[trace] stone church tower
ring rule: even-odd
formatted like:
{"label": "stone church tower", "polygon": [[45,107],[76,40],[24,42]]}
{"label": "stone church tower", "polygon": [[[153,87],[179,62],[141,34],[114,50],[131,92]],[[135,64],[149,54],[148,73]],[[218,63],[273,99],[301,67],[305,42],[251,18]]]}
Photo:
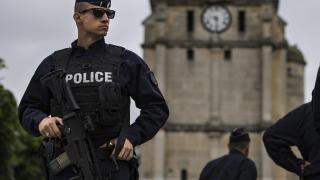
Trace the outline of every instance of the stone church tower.
{"label": "stone church tower", "polygon": [[202,169],[208,161],[227,153],[227,145],[229,132],[236,127],[244,127],[251,132],[251,143],[250,156],[256,163],[260,180],[293,180],[297,178],[277,167],[269,158],[264,149],[261,137],[264,129],[273,123],[290,110],[304,102],[304,70],[305,62],[302,54],[296,46],[289,45],[285,38],[285,29],[286,23],[278,14],[278,0],[150,0],[152,13],[144,22],[145,29],[144,56],[147,63],[156,75],[159,85],[167,100],[170,110],[170,117],[164,129],[151,141],[145,144],[141,149],[142,153],[140,172],[141,179],[150,180],[197,180]]}

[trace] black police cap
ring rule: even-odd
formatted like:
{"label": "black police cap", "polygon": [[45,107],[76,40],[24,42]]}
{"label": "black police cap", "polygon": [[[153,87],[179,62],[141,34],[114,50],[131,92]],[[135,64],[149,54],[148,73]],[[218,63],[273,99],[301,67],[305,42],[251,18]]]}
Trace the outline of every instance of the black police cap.
{"label": "black police cap", "polygon": [[76,0],[76,3],[85,2],[98,6],[103,7],[110,8],[111,6],[111,0]]}
{"label": "black police cap", "polygon": [[235,128],[231,133],[229,138],[229,142],[231,143],[234,142],[250,142],[250,138],[248,132],[247,132],[242,128]]}

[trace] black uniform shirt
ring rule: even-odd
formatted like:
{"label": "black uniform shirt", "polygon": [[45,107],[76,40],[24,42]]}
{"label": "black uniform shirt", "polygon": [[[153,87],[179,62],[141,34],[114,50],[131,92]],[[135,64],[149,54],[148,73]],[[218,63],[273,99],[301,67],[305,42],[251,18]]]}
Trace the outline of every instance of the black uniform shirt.
{"label": "black uniform shirt", "polygon": [[257,178],[257,172],[256,167],[253,161],[244,156],[242,153],[236,150],[232,150],[229,154],[212,161],[211,161],[206,165],[202,171],[200,176],[200,180],[256,180]]}
{"label": "black uniform shirt", "polygon": [[[140,145],[153,137],[164,124],[168,118],[169,112],[166,102],[155,82],[152,76],[152,73],[142,59],[134,53],[128,50],[125,50],[124,55],[125,63],[122,63],[120,69],[120,86],[125,89],[135,102],[137,107],[141,110],[140,115],[132,125],[128,129],[127,137],[133,145]],[[49,93],[46,88],[43,87],[40,81],[40,78],[50,71],[50,63],[53,59],[51,54],[40,64],[33,76],[21,101],[19,107],[19,118],[21,123],[26,130],[35,136],[41,136],[37,128],[37,127],[41,120],[48,116],[50,113],[50,98]],[[103,53],[106,47],[104,39],[102,39],[91,45],[87,50],[76,45],[78,41],[72,42],[72,56],[81,58],[86,57],[93,57]]]}
{"label": "black uniform shirt", "polygon": [[300,175],[300,166],[302,162],[302,159],[297,158],[293,153],[290,147],[293,146],[297,146],[303,156],[304,160],[311,162],[311,165],[305,169],[305,176],[307,177],[318,176],[314,179],[320,179],[320,174],[317,173],[320,172],[319,164],[320,156],[320,136],[316,132],[314,126],[312,110],[311,103],[308,103],[301,106],[287,114],[271,127],[267,129],[263,137],[264,144],[269,155],[275,163],[289,171],[296,173],[298,175]]}

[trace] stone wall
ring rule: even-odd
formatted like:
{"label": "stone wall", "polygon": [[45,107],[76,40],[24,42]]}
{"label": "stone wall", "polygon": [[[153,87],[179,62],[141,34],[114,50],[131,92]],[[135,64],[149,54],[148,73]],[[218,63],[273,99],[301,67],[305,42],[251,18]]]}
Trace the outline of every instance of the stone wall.
{"label": "stone wall", "polygon": [[[160,88],[165,96],[170,109],[170,115],[167,126],[153,139],[142,146],[142,152],[140,172],[141,179],[150,180],[180,180],[182,171],[187,172],[189,180],[198,179],[201,170],[208,161],[227,153],[228,131],[237,126],[242,126],[251,130],[251,143],[250,156],[256,163],[260,180],[296,180],[295,176],[276,166],[267,155],[263,146],[261,138],[264,128],[276,121],[287,112],[303,103],[304,95],[304,64],[287,60],[288,45],[285,39],[284,29],[286,24],[282,18],[277,14],[277,0],[273,4],[250,1],[246,6],[245,1],[239,4],[233,3],[227,6],[232,16],[232,23],[228,30],[219,35],[209,33],[202,27],[201,18],[203,7],[192,1],[187,5],[178,4],[183,1],[176,0],[169,3],[159,0],[154,0],[152,7],[153,12],[144,22],[145,28],[144,57],[151,70],[155,72]],[[246,33],[238,33],[238,14],[240,10],[246,12]],[[187,11],[194,11],[194,33],[187,32],[186,26],[187,20]],[[188,59],[188,51],[193,51],[194,59]],[[230,51],[231,59],[226,59],[226,51]]]}

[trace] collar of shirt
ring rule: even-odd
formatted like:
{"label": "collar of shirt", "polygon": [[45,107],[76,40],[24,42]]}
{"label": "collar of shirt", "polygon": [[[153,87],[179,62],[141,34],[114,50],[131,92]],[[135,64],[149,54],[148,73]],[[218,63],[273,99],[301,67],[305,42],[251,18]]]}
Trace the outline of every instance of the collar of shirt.
{"label": "collar of shirt", "polygon": [[230,150],[229,154],[239,154],[244,156],[244,154],[238,150],[234,149]]}
{"label": "collar of shirt", "polygon": [[76,54],[82,56],[80,55],[92,54],[103,53],[106,49],[106,44],[104,38],[103,38],[99,40],[90,45],[88,49],[86,49],[77,45],[78,40],[75,40],[71,45],[72,49],[72,53]]}

